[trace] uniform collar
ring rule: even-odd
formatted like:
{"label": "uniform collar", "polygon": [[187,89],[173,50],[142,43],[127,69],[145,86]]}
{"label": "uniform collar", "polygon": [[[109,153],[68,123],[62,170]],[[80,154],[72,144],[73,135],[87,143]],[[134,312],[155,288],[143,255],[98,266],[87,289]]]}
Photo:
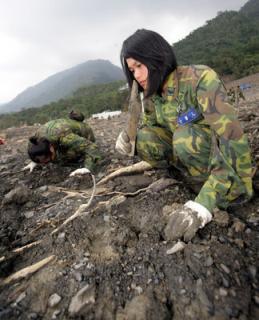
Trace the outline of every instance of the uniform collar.
{"label": "uniform collar", "polygon": [[178,93],[178,82],[177,69],[175,69],[167,78],[164,84],[163,88],[162,97],[167,100],[171,101],[175,99],[177,97]]}

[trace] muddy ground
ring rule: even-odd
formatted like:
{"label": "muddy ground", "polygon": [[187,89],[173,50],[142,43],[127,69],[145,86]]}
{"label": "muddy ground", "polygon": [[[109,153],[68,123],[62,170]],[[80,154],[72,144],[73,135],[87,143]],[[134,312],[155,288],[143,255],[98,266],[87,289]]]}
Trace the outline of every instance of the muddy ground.
{"label": "muddy ground", "polygon": [[[61,224],[79,208],[80,204],[88,203],[92,182],[90,177],[68,177],[74,167],[58,167],[52,164],[36,169],[33,174],[21,172],[22,167],[29,162],[26,155],[27,138],[36,131],[36,127],[9,128],[0,134],[6,138],[6,144],[0,147],[0,201],[1,205],[0,226],[0,319],[114,319],[119,320],[202,319],[259,319],[258,240],[259,210],[258,181],[254,197],[249,203],[232,208],[227,212],[215,211],[213,221],[198,233],[192,241],[186,244],[183,250],[173,254],[167,252],[176,243],[164,241],[163,231],[166,221],[167,206],[177,202],[181,204],[196,197],[190,187],[180,181],[172,181],[173,185],[152,189],[147,187],[154,181],[171,178],[167,170],[150,170],[143,173],[116,178],[97,188],[97,194],[84,214],[62,227]],[[109,119],[90,119],[89,123],[94,129],[98,143],[106,156],[100,171],[96,176],[97,181],[115,169],[139,162],[138,158],[131,159],[120,156],[114,149],[115,140],[126,121],[126,114]],[[245,93],[248,100],[239,107],[239,116],[250,140],[254,162],[259,161],[259,98],[254,87]],[[14,273],[33,265],[35,270],[25,269],[22,274]],[[38,270],[34,265],[40,261],[44,263]],[[51,233],[58,227],[58,232]]]}

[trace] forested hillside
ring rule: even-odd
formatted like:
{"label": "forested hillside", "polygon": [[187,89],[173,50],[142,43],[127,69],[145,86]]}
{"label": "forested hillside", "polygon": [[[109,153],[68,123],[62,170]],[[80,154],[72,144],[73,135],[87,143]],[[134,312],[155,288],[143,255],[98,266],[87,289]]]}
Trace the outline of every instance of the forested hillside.
{"label": "forested hillside", "polygon": [[250,0],[243,6],[239,12],[233,11],[219,12],[216,18],[208,21],[205,26],[197,29],[184,39],[174,44],[174,48],[177,56],[179,64],[203,64],[208,65],[216,70],[221,75],[226,75],[233,74],[236,78],[259,72],[259,0]]}
{"label": "forested hillside", "polygon": [[40,107],[51,102],[70,97],[78,89],[82,87],[98,84],[102,84],[115,81],[124,80],[124,75],[120,67],[113,65],[110,61],[98,59],[100,60],[91,60],[87,61],[69,69],[64,70],[51,76],[37,84],[23,91],[14,99],[8,103],[0,107],[0,112],[2,113],[19,111],[25,108],[36,107]]}
{"label": "forested hillside", "polygon": [[0,115],[0,129],[4,129],[13,126],[19,126],[24,124],[31,125],[35,123],[44,123],[52,119],[63,117],[67,117],[68,113],[73,109],[83,112],[86,117],[88,117],[93,114],[101,112],[105,110],[120,110],[123,106],[126,100],[128,94],[128,90],[119,90],[125,85],[125,81],[117,81],[106,84],[94,85],[78,89],[71,98],[65,99],[60,99],[59,101],[50,103],[39,108],[31,108],[15,113],[6,114]]}

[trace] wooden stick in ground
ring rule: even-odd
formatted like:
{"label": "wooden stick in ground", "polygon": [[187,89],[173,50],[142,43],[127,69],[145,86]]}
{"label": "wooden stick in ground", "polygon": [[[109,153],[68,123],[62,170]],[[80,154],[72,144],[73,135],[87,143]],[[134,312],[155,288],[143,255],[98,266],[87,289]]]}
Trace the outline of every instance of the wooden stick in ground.
{"label": "wooden stick in ground", "polygon": [[144,172],[144,171],[152,169],[152,166],[148,163],[144,161],[140,161],[142,162],[139,162],[130,166],[124,167],[117,170],[113,172],[99,181],[97,184],[97,186],[101,184],[103,184],[119,176],[128,175],[135,173],[137,173]]}
{"label": "wooden stick in ground", "polygon": [[46,265],[50,262],[55,258],[55,255],[52,255],[32,265],[22,269],[19,271],[11,275],[2,281],[1,285],[6,285],[14,281],[19,280],[28,276],[34,273]]}

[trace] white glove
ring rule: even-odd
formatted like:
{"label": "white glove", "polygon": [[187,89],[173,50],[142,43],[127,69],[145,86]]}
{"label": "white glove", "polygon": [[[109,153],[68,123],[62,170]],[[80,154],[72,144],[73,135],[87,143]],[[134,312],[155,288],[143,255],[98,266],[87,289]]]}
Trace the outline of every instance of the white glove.
{"label": "white glove", "polygon": [[81,168],[77,169],[72,172],[71,172],[69,176],[71,177],[73,176],[84,175],[88,173],[91,173],[89,169],[85,167],[86,168]]}
{"label": "white glove", "polygon": [[32,161],[21,170],[24,171],[28,169],[29,169],[30,173],[33,171],[33,170],[37,165],[38,164]]}
{"label": "white glove", "polygon": [[182,208],[174,210],[171,214],[168,222],[166,227],[164,231],[165,232],[166,240],[177,240],[183,236],[185,241],[190,241],[194,237],[196,233],[199,228],[203,228],[205,225],[211,221],[212,217],[211,213],[205,207],[198,203],[193,201],[188,201]]}
{"label": "white glove", "polygon": [[131,149],[130,139],[125,131],[122,131],[119,135],[116,142],[115,149],[120,153],[124,155],[126,155],[130,153]]}

